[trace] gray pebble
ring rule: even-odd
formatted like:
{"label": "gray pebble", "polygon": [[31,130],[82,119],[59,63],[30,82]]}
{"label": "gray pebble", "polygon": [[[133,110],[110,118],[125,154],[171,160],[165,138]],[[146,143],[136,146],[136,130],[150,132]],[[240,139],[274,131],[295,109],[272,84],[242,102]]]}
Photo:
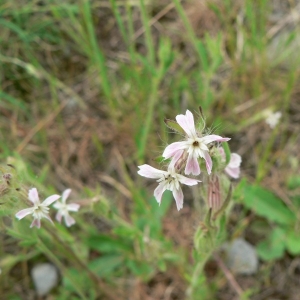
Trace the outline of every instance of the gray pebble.
{"label": "gray pebble", "polygon": [[222,247],[225,252],[225,262],[229,269],[236,274],[250,275],[256,273],[258,268],[258,258],[256,250],[253,246],[242,238],[234,239],[231,243],[227,243]]}
{"label": "gray pebble", "polygon": [[42,263],[33,267],[31,271],[31,274],[38,296],[43,296],[47,294],[51,289],[57,285],[58,281],[58,273],[57,268],[53,265],[49,263]]}

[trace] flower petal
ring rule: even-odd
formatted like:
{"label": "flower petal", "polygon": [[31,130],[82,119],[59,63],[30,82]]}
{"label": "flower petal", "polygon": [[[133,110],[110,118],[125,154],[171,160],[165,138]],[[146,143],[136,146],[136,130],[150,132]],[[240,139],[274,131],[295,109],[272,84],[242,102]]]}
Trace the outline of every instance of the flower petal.
{"label": "flower petal", "polygon": [[34,204],[38,204],[40,203],[37,189],[35,188],[33,188],[29,190],[28,195],[29,200]]}
{"label": "flower petal", "polygon": [[33,213],[34,212],[34,208],[32,206],[31,208],[27,208],[22,210],[15,214],[17,215],[14,216],[20,220],[26,216]]}
{"label": "flower petal", "polygon": [[176,116],[176,120],[177,122],[183,129],[189,137],[193,137],[194,138],[197,136],[196,133],[195,127],[193,114],[188,110],[186,111],[186,115],[182,115],[182,114]]}
{"label": "flower petal", "polygon": [[155,168],[150,166],[150,165],[145,164],[137,167],[141,169],[137,172],[137,173],[142,176],[149,178],[161,178],[163,174],[167,174],[167,172],[159,170]]}
{"label": "flower petal", "polygon": [[240,168],[238,167],[236,168],[226,167],[225,170],[226,173],[230,176],[235,179],[239,178],[240,172]]}
{"label": "flower petal", "polygon": [[200,167],[197,158],[193,154],[189,154],[186,165],[185,170],[185,174],[190,175],[188,174],[199,175],[200,173]]}
{"label": "flower petal", "polygon": [[55,218],[56,218],[56,220],[60,223],[61,223],[62,217],[62,215],[60,211],[58,211]]}
{"label": "flower petal", "polygon": [[73,211],[77,212],[79,210],[80,206],[79,204],[75,203],[71,203],[67,205],[67,210],[69,211]]}
{"label": "flower petal", "polygon": [[208,174],[211,174],[212,166],[212,161],[208,151],[205,151],[204,154],[204,158],[206,163],[206,167]]}
{"label": "flower petal", "polygon": [[60,195],[53,195],[51,196],[50,196],[43,201],[42,205],[44,206],[48,206],[50,205],[61,197]]}
{"label": "flower petal", "polygon": [[36,218],[35,217],[32,223],[31,222],[30,228],[34,227],[35,226],[38,228],[40,228],[41,224],[40,219]]}
{"label": "flower petal", "polygon": [[159,204],[161,203],[162,194],[163,194],[166,189],[166,187],[165,183],[160,183],[154,191],[154,196]]}
{"label": "flower petal", "polygon": [[62,194],[61,198],[62,196],[62,202],[65,203],[71,192],[71,189],[66,189]]}
{"label": "flower petal", "polygon": [[176,203],[177,209],[178,211],[183,208],[183,200],[184,198],[183,193],[181,187],[178,188],[180,189],[177,189],[173,190],[173,195]]}
{"label": "flower petal", "polygon": [[183,184],[190,186],[192,186],[197,184],[199,184],[197,183],[202,181],[198,180],[186,177],[182,175],[178,174],[177,177],[180,183],[181,182]]}
{"label": "flower petal", "polygon": [[218,142],[225,142],[230,140],[232,138],[224,138],[218,135],[208,135],[201,138],[202,142],[205,142],[203,143],[208,144],[215,141]]}
{"label": "flower petal", "polygon": [[167,159],[167,158],[174,157],[180,150],[180,152],[189,147],[189,146],[186,141],[183,141],[179,142],[175,142],[167,146],[164,151],[162,155],[163,157]]}
{"label": "flower petal", "polygon": [[57,203],[54,203],[53,207],[58,210],[61,210],[64,206],[65,208],[65,204],[63,204],[59,201],[55,202]]}
{"label": "flower petal", "polygon": [[178,150],[172,158],[172,159],[168,167],[168,171],[170,172],[170,170],[174,170],[175,168],[175,166],[178,160],[182,157],[184,150]]}
{"label": "flower petal", "polygon": [[67,227],[69,227],[76,223],[74,218],[73,218],[68,214],[67,213],[64,217],[65,223]]}
{"label": "flower petal", "polygon": [[242,159],[240,155],[236,153],[231,153],[230,161],[228,165],[231,168],[235,168],[239,167],[242,161]]}

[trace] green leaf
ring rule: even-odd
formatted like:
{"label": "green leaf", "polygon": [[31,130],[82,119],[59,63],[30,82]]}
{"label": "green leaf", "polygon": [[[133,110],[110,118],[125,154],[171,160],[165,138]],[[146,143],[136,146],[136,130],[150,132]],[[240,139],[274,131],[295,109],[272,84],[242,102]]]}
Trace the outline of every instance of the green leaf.
{"label": "green leaf", "polygon": [[174,59],[174,53],[172,50],[172,46],[171,41],[167,38],[160,38],[158,52],[158,56],[160,64],[160,68],[161,72],[160,76],[164,76],[164,75],[171,65]]}
{"label": "green leaf", "polygon": [[92,286],[92,283],[86,272],[78,272],[78,270],[74,268],[69,268],[64,270],[63,269],[63,274],[62,278],[63,282],[63,285],[66,290],[74,292],[78,292],[86,290],[91,290]]}
{"label": "green leaf", "polygon": [[131,252],[132,250],[130,245],[128,242],[121,239],[116,239],[112,237],[105,235],[98,235],[96,236],[92,236],[88,239],[86,243],[91,249],[96,250],[102,253],[110,253],[127,252]]}
{"label": "green leaf", "polygon": [[0,102],[3,99],[2,105],[5,105],[6,108],[8,102],[11,106],[11,107],[18,108],[26,112],[28,111],[28,110],[24,103],[21,99],[18,99],[14,97],[9,94],[6,93],[1,90],[0,91]]}
{"label": "green leaf", "polygon": [[119,236],[124,237],[128,240],[132,240],[133,239],[137,236],[139,235],[139,230],[136,228],[124,226],[120,226],[113,229],[113,233],[114,233]]}
{"label": "green leaf", "polygon": [[199,40],[197,40],[196,45],[197,45],[197,49],[199,54],[202,68],[204,72],[208,72],[209,70],[209,59],[206,47],[205,47],[203,42]]}
{"label": "green leaf", "polygon": [[[162,197],[161,205],[159,205],[154,197],[150,197],[147,201],[149,203],[150,209],[146,211],[144,209],[143,213],[137,212],[134,217],[134,224],[135,228],[139,229],[139,238],[143,238],[145,231],[148,232],[150,238],[155,239],[162,239],[162,224],[161,220],[167,212],[172,204],[175,205],[171,191],[165,191]],[[137,237],[134,238],[137,240]]]}
{"label": "green leaf", "polygon": [[294,177],[289,177],[287,183],[288,188],[291,190],[295,189],[300,187],[300,176],[292,176]]}
{"label": "green leaf", "polygon": [[257,246],[257,252],[260,258],[266,261],[268,261],[281,258],[284,254],[285,248],[285,238],[286,234],[285,230],[280,227],[276,227],[272,232],[268,239],[259,243]]}
{"label": "green leaf", "polygon": [[154,78],[157,74],[157,70],[154,68],[153,67],[151,63],[149,63],[148,59],[142,55],[141,55],[138,53],[135,54],[138,59],[143,65],[144,69],[148,71],[150,76],[152,76],[149,78]]}
{"label": "green leaf", "polygon": [[177,263],[183,259],[183,256],[180,255],[176,253],[172,252],[173,253],[169,252],[167,252],[162,255],[163,259],[170,262]]}
{"label": "green leaf", "polygon": [[259,186],[253,185],[248,185],[246,184],[244,188],[244,202],[245,206],[251,209],[256,212],[256,214],[267,218],[268,220],[276,222],[280,224],[287,225],[291,225],[295,222],[296,218],[292,211],[288,208],[285,205],[280,198],[276,197],[273,193]]}
{"label": "green leaf", "polygon": [[119,255],[106,255],[99,258],[93,260],[88,264],[90,269],[95,272],[98,276],[102,277],[106,277],[112,274],[114,270],[120,266],[123,262],[123,257]]}
{"label": "green leaf", "polygon": [[12,255],[8,254],[0,258],[0,268],[6,272],[9,272],[11,268],[21,261],[27,261],[39,255],[40,253],[40,251],[38,250],[34,250],[34,251],[24,254]]}
{"label": "green leaf", "polygon": [[151,200],[149,201],[151,208],[152,213],[155,215],[155,222],[159,222],[159,220],[163,218],[169,209],[172,203],[175,204],[175,201],[173,201],[173,196],[171,192],[169,191],[164,192],[164,193],[162,197],[161,204],[159,205],[154,197],[151,197]]}
{"label": "green leaf", "polygon": [[287,234],[286,245],[287,249],[292,255],[296,255],[300,254],[300,234],[299,232],[291,231]]}
{"label": "green leaf", "polygon": [[158,156],[153,159],[156,163],[160,164],[167,161],[166,160],[163,156]]}
{"label": "green leaf", "polygon": [[140,261],[131,260],[127,260],[126,263],[127,266],[131,271],[134,275],[138,276],[144,280],[149,280],[152,275],[154,271],[154,269],[149,263]]}
{"label": "green leaf", "polygon": [[164,119],[164,123],[165,123],[167,127],[176,132],[181,134],[185,135],[185,133],[181,126],[180,126],[176,121],[168,119]]}
{"label": "green leaf", "polygon": [[161,272],[165,272],[167,268],[166,262],[162,259],[161,259],[159,260],[158,260],[157,264],[159,269]]}

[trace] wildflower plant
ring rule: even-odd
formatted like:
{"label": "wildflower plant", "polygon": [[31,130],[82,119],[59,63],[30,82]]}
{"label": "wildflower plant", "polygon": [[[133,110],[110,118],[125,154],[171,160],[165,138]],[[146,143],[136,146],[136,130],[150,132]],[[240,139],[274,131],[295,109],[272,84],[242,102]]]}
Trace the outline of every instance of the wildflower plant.
{"label": "wildflower plant", "polygon": [[[148,279],[157,264],[159,270],[164,270],[166,261],[173,259],[175,253],[160,251],[170,244],[157,228],[155,219],[155,226],[149,225],[154,215],[162,216],[161,210],[166,213],[169,201],[165,198],[166,202],[162,204],[163,195],[167,189],[172,193],[178,212],[183,208],[185,188],[193,186],[200,193],[196,200],[206,203],[194,236],[194,258],[196,263],[190,279],[190,286],[187,292],[187,297],[197,294],[196,289],[200,282],[201,274],[205,262],[224,238],[225,218],[225,212],[231,199],[232,189],[230,180],[239,178],[240,172],[241,157],[235,153],[230,153],[229,147],[227,143],[230,139],[213,133],[206,128],[206,123],[201,111],[200,119],[196,124],[193,115],[188,109],[185,114],[176,115],[176,121],[170,120],[165,120],[166,125],[177,133],[181,139],[166,146],[162,154],[162,166],[157,168],[146,164],[140,165],[137,173],[141,176],[156,180],[157,184],[153,192],[154,196],[160,207],[154,209],[160,213],[144,212],[144,205],[139,206],[143,212],[140,218],[134,219],[131,224],[123,220],[110,206],[109,202],[101,198],[101,202],[98,207],[110,222],[115,223],[118,240],[107,235],[97,233],[93,230],[85,236],[91,249],[105,253],[107,252],[107,256],[96,258],[95,263],[105,268],[112,258],[110,252],[117,253],[112,262],[117,265],[121,265],[124,259],[128,260],[126,267],[133,272],[139,274]],[[83,281],[94,285],[94,291],[99,294],[103,294],[103,289],[99,286],[100,278],[85,261],[87,251],[81,249],[78,236],[75,237],[67,230],[76,223],[74,215],[79,211],[80,207],[78,203],[67,202],[71,193],[71,189],[66,189],[60,194],[49,195],[45,192],[45,200],[41,200],[42,185],[37,182],[36,187],[29,188],[18,178],[17,171],[11,164],[0,168],[2,175],[0,179],[0,211],[4,215],[11,213],[15,216],[12,229],[8,229],[10,235],[21,240],[24,245],[33,245],[53,261],[62,270],[66,269],[52,253],[57,253],[72,266],[74,265],[87,280]],[[72,276],[66,273],[70,278],[74,290],[84,299],[84,294]],[[140,239],[141,247],[136,249],[128,244],[128,235],[132,240],[132,244],[136,243],[136,237]],[[122,254],[115,250],[115,245],[119,245],[126,252]],[[79,227],[85,226],[86,222],[82,222],[78,216]],[[140,224],[149,224],[148,228],[143,228]],[[66,226],[55,226],[56,221]],[[110,294],[109,289],[105,289],[106,297]],[[136,251],[135,256],[129,255],[132,251]],[[28,219],[32,223],[26,223]],[[147,247],[141,246],[147,243]]]}
{"label": "wildflower plant", "polygon": [[205,198],[206,207],[203,212],[202,220],[194,235],[195,259],[197,261],[187,294],[191,297],[194,293],[205,262],[219,245],[221,241],[220,234],[225,227],[224,214],[231,198],[232,190],[230,178],[237,179],[240,175],[241,156],[235,153],[231,153],[227,143],[230,138],[210,133],[206,128],[205,120],[203,116],[202,109],[200,108],[201,117],[199,123],[195,125],[194,116],[188,109],[185,115],[181,114],[176,116],[176,121],[169,120],[165,120],[166,125],[181,136],[182,140],[169,144],[162,153],[163,162],[167,164],[167,171],[159,170],[148,165],[143,165],[139,166],[138,174],[147,178],[157,179],[158,186],[154,191],[154,196],[157,202],[161,204],[162,193],[166,190],[170,190],[173,194],[178,211],[182,209],[184,196],[181,188],[181,184],[191,186],[196,185],[200,186],[199,198]]}

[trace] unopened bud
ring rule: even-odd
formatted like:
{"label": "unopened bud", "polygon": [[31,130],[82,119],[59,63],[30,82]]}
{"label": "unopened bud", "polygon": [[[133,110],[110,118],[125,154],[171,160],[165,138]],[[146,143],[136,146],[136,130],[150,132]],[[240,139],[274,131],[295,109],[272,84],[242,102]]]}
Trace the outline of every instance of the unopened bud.
{"label": "unopened bud", "polygon": [[209,177],[208,194],[208,206],[214,211],[218,210],[220,208],[221,204],[221,195],[219,178],[217,175],[213,174]]}

